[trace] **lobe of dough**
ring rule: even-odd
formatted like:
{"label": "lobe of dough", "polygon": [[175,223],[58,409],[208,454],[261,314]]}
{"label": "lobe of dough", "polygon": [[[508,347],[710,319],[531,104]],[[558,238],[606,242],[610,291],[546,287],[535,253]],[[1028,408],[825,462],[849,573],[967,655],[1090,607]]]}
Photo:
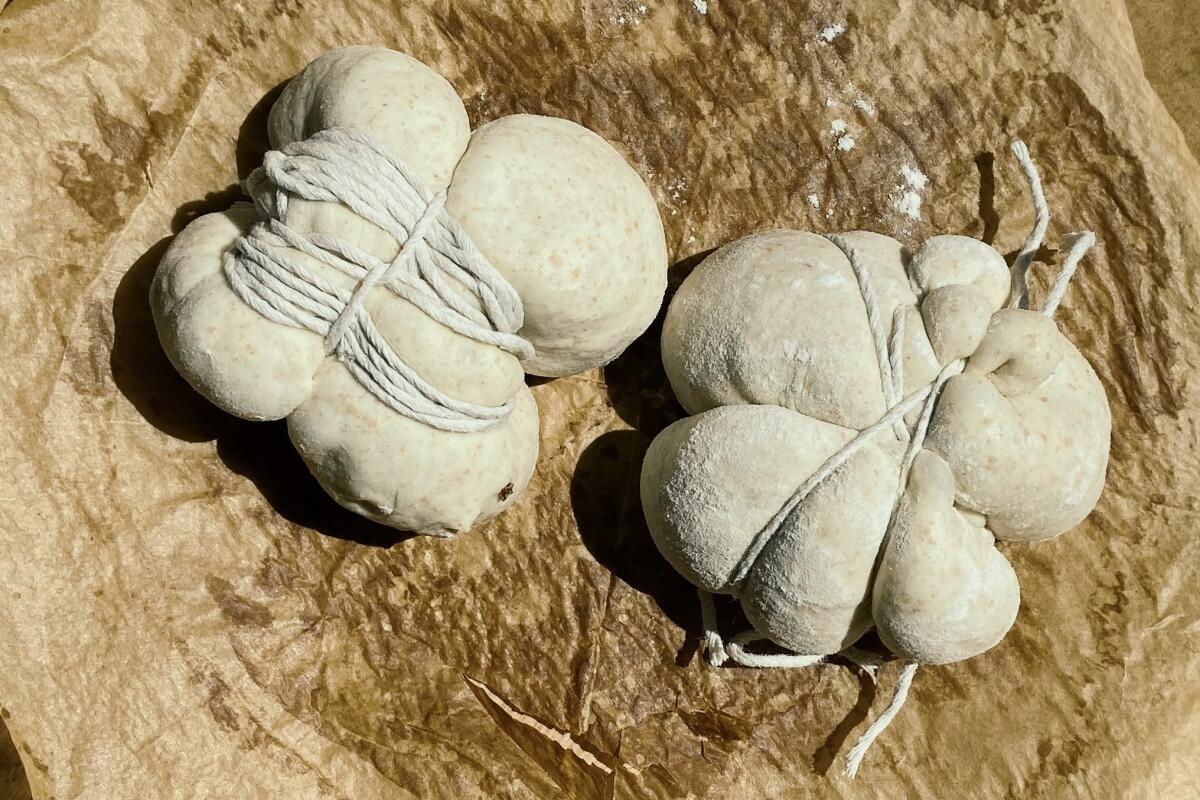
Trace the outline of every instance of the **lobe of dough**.
{"label": "lobe of dough", "polygon": [[[731,404],[772,404],[787,407],[829,423],[859,429],[870,425],[886,411],[878,361],[867,321],[865,306],[849,261],[835,244],[816,234],[779,230],[748,236],[713,253],[684,281],[668,309],[662,337],[663,364],[677,397],[690,414]],[[907,256],[898,241],[876,234],[856,231],[842,237],[854,247],[871,276],[883,316],[890,323],[895,307],[917,302],[904,271]],[[914,377],[936,373],[936,365],[911,364]]]}
{"label": "lobe of dough", "polygon": [[959,505],[985,515],[995,536],[1007,541],[1038,542],[1057,536],[1078,524],[1092,511],[1102,491],[1108,461],[1111,417],[1103,387],[1086,360],[1050,319],[1034,311],[1007,309],[995,314],[988,332],[963,374],[954,377],[945,385],[924,446],[945,460],[957,481]]}
{"label": "lobe of dough", "polygon": [[920,451],[911,469],[908,486],[901,498],[873,588],[873,614],[880,638],[887,648],[903,658],[925,664],[941,664],[965,659],[988,650],[1002,639],[1015,620],[1019,605],[1019,583],[1006,558],[994,548],[992,535],[984,528],[976,527],[954,509],[955,479],[946,463],[929,451]]}
{"label": "lobe of dough", "polygon": [[227,211],[204,215],[191,223],[170,243],[151,284],[150,304],[163,349],[174,367],[193,387],[221,409],[248,420],[273,420],[285,418],[311,393],[313,376],[325,357],[321,341],[311,333],[272,322],[251,309],[233,292],[221,271],[222,255],[258,218],[252,206],[239,203]]}
{"label": "lobe of dough", "polygon": [[740,405],[714,409],[674,423],[654,440],[644,463],[641,482],[643,506],[652,536],[663,555],[681,574],[705,591],[736,594],[755,628],[798,653],[835,653],[861,636],[871,624],[870,589],[875,559],[891,513],[896,487],[898,448],[864,447],[820,485],[783,524],[759,554],[741,586],[733,585],[736,570],[761,530],[801,484],[852,436],[852,432],[777,406]]}
{"label": "lobe of dough", "polygon": [[709,592],[731,592],[734,571],[759,531],[802,482],[851,437],[852,432],[777,406],[726,406],[673,423],[656,437],[647,452],[641,475],[642,502],[652,537],[669,562],[697,586]]}
{"label": "lobe of dough", "polygon": [[548,376],[573,374],[608,363],[649,326],[659,310],[666,287],[666,253],[664,233],[653,198],[640,178],[610,144],[590,130],[565,119],[513,114],[476,129],[454,175],[446,208],[468,231],[477,247],[516,289],[524,304],[525,322],[520,332],[534,346],[536,354],[522,364],[527,373]]}
{"label": "lobe of dough", "polygon": [[948,285],[962,285],[971,286],[983,295],[989,308],[994,311],[1002,308],[1007,300],[1010,286],[1010,273],[1004,258],[992,247],[974,238],[958,235],[939,235],[928,238],[913,256],[909,270],[915,284],[924,294]]}

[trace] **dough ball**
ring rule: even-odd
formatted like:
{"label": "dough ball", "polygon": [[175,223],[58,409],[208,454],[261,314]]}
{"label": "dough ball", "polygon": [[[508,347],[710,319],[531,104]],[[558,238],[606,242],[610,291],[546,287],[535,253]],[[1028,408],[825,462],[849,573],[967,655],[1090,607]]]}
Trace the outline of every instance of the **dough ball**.
{"label": "dough ball", "polygon": [[[538,414],[517,355],[452,331],[382,282],[368,290],[361,306],[379,336],[423,382],[455,400],[493,407],[515,402],[514,411],[495,428],[475,433],[447,433],[395,411],[348,371],[344,349],[329,357],[321,334],[269,320],[241,299],[222,268],[224,254],[257,220],[252,207],[241,206],[193,222],[171,245],[157,273],[151,298],[161,342],[177,369],[207,398],[243,419],[287,419],[293,442],[322,486],[342,505],[385,524],[435,535],[452,535],[492,516],[512,503],[531,477],[538,449]],[[269,115],[270,138],[277,149],[335,127],[362,132],[393,153],[432,190],[448,190],[446,207],[489,260],[513,285],[524,301],[524,334],[538,350],[525,367],[542,375],[567,374],[608,362],[648,326],[660,305],[667,275],[663,229],[650,193],[617,152],[596,134],[565,120],[527,116],[503,118],[472,134],[461,99],[445,79],[413,58],[384,48],[348,47],[328,53],[309,64],[285,88]],[[331,237],[388,264],[394,260],[419,212],[410,207],[397,213],[398,225],[375,224],[343,203],[288,195],[282,222],[296,233]],[[349,297],[359,279],[295,249],[286,256]],[[417,258],[463,245],[444,236],[404,244]],[[444,280],[466,305],[482,309],[474,288],[451,275]]]}
{"label": "dough ball", "polygon": [[1019,583],[1007,559],[995,549],[990,532],[972,524],[954,509],[955,479],[946,463],[933,453],[922,451],[914,463],[906,490],[901,499],[873,588],[873,613],[880,637],[887,648],[902,658],[925,664],[944,664],[979,655],[999,642],[1013,625],[1019,606]]}
{"label": "dough ball", "polygon": [[853,434],[849,431],[776,406],[730,406],[711,410],[672,424],[654,439],[644,461],[641,478],[642,503],[652,536],[666,559],[687,579],[708,592],[730,592],[736,568],[757,535],[800,484]]}
{"label": "dough ball", "polygon": [[496,120],[476,130],[454,176],[447,207],[467,231],[478,248],[512,284],[523,299],[525,318],[521,334],[532,343],[537,353],[523,363],[526,373],[555,376],[577,373],[610,362],[650,325],[659,310],[666,285],[666,254],[664,234],[653,198],[639,177],[614,148],[595,133],[564,119],[516,114]]}
{"label": "dough ball", "polygon": [[[682,283],[667,312],[662,339],[663,362],[675,394],[690,414],[733,403],[782,405],[828,423],[859,429],[877,420],[885,411],[878,360],[869,328],[862,296],[849,261],[838,247],[824,237],[793,231],[774,231],[745,237],[714,252]],[[873,233],[844,234],[871,274],[883,315],[889,325],[896,305],[916,303],[904,271],[905,253],[897,241]]]}
{"label": "dough ball", "polygon": [[449,536],[462,532],[510,507],[530,479],[538,454],[538,409],[530,391],[522,385],[513,413],[498,427],[478,433],[444,432],[397,413],[367,392],[340,362],[331,359],[321,366],[311,396],[287,419],[290,438],[316,478],[330,495],[348,509],[388,526],[430,535]]}

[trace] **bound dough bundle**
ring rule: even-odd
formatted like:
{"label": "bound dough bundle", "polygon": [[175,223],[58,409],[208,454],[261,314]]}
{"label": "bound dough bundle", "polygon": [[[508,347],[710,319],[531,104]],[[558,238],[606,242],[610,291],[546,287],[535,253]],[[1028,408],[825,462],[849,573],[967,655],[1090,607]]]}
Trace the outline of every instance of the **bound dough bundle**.
{"label": "bound dough bundle", "polygon": [[246,184],[256,203],[201,217],[177,235],[152,281],[151,304],[162,345],[177,370],[204,396],[235,416],[255,420],[286,419],[293,444],[325,490],[345,507],[386,525],[433,535],[454,535],[511,505],[531,477],[538,451],[538,412],[523,373],[561,377],[611,361],[650,324],[661,303],[666,281],[666,243],[655,203],[639,177],[607,142],[587,129],[563,119],[528,115],[505,116],[471,132],[463,104],[447,80],[409,56],[383,48],[349,47],[321,55],[289,83],[269,114],[271,152]]}
{"label": "bound dough bundle", "polygon": [[874,625],[887,648],[913,664],[941,664],[971,657],[997,644],[1015,621],[1019,603],[1018,578],[994,542],[1031,543],[1053,538],[1079,523],[1094,507],[1104,484],[1111,419],[1103,387],[1082,354],[1059,331],[1051,316],[1091,234],[1080,237],[1045,309],[1026,309],[1024,275],[1041,235],[1020,254],[1014,276],[993,247],[963,236],[934,236],[911,255],[896,240],[865,231],[829,236],[783,230],[748,236],[713,253],[685,280],[667,310],[661,352],[671,386],[690,416],[671,425],[652,442],[640,480],[643,506],[654,541],[673,566],[702,591],[736,596],[758,635],[798,654],[821,656],[847,649]]}

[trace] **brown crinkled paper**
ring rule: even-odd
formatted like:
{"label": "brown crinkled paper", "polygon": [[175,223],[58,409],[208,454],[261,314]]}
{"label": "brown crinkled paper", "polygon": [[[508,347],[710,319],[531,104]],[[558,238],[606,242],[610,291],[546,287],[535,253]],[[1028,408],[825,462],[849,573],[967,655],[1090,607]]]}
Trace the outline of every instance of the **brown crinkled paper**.
{"label": "brown crinkled paper", "polygon": [[[1143,73],[1124,5],[1118,0],[885,0],[741,3],[727,0],[366,3],[14,0],[0,11],[0,248],[5,270],[0,302],[0,655],[0,707],[35,798],[272,798],[1189,797],[1200,777],[1197,398],[1200,168]],[[784,672],[710,668],[695,654],[700,621],[694,595],[653,550],[639,508],[636,477],[648,439],[679,414],[659,365],[655,330],[607,369],[535,386],[543,417],[541,463],[528,493],[495,523],[452,541],[401,537],[340,510],[315,487],[278,424],[241,423],[211,408],[173,373],[156,342],[145,294],[168,238],[195,215],[227,206],[263,151],[271,90],[326,48],[360,41],[403,49],[441,72],[461,91],[474,124],[519,111],[565,116],[597,130],[626,153],[660,201],[677,281],[712,247],[780,225],[826,232],[864,227],[914,243],[936,232],[971,234],[1015,252],[1032,220],[1024,185],[1005,148],[1018,135],[1031,145],[1055,212],[1036,287],[1042,289],[1065,232],[1091,227],[1101,242],[1072,287],[1058,319],[1099,371],[1115,413],[1107,493],[1080,528],[1048,544],[1006,549],[1023,582],[1021,617],[1000,647],[964,663],[920,671],[907,707],[874,746],[856,782],[839,775],[840,756],[887,699],[898,665],[884,667],[879,690],[845,665]]]}

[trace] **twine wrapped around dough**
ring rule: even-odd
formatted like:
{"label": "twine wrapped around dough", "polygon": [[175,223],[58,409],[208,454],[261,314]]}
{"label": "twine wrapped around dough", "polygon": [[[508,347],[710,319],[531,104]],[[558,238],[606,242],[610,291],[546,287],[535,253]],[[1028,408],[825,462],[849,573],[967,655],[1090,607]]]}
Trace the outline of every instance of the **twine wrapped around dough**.
{"label": "twine wrapped around dough", "polygon": [[[368,391],[396,412],[441,430],[456,432],[484,431],[499,425],[512,411],[514,399],[493,407],[454,399],[420,376],[400,358],[377,329],[363,305],[372,287],[382,286],[421,309],[429,317],[465,337],[501,348],[523,359],[533,355],[533,347],[517,333],[523,323],[522,301],[514,288],[476,248],[459,224],[444,210],[446,192],[434,192],[405,163],[361,131],[333,128],[266,154],[263,164],[245,182],[262,219],[226,253],[223,268],[232,290],[260,315],[279,323],[311,331],[323,337],[327,354],[336,356]],[[384,261],[345,240],[325,234],[296,232],[285,223],[290,198],[343,204],[396,239],[400,246],[391,261]],[[289,247],[358,281],[351,292],[331,284],[308,268]]]}
{"label": "twine wrapped around dough", "polygon": [[[947,381],[964,370],[967,361],[963,357],[946,364],[929,384],[903,398],[901,346],[904,337],[903,306],[896,309],[888,332],[869,273],[849,241],[836,234],[825,237],[844,252],[852,268],[864,303],[880,370],[884,398],[888,411],[835,452],[795,491],[754,538],[734,570],[731,582],[734,587],[743,584],[766,545],[809,494],[879,432],[891,428],[900,441],[908,443],[900,468],[896,502],[904,492],[911,467],[924,442],[936,402]],[[755,654],[744,649],[748,643],[765,638],[753,630],[744,631],[725,643],[718,630],[712,594],[700,590],[705,649],[710,663],[718,667],[727,660],[743,666],[765,668],[799,668],[821,663],[825,656],[797,654]],[[1025,144],[1018,140],[1010,147],[1026,178],[1035,210],[1035,224],[1013,264],[1009,308],[1029,308],[1027,274],[1048,227],[1049,212],[1039,175]],[[847,754],[844,773],[854,778],[867,750],[898,713],[906,700],[919,663],[910,660],[902,669],[888,706],[866,729]],[[1040,311],[1047,317],[1053,317],[1082,258],[1096,242],[1093,232],[1087,231],[1075,234],[1062,266]],[[864,662],[855,647],[838,654],[864,667],[874,680],[875,662]],[[910,437],[903,418],[918,406],[922,410]]]}

